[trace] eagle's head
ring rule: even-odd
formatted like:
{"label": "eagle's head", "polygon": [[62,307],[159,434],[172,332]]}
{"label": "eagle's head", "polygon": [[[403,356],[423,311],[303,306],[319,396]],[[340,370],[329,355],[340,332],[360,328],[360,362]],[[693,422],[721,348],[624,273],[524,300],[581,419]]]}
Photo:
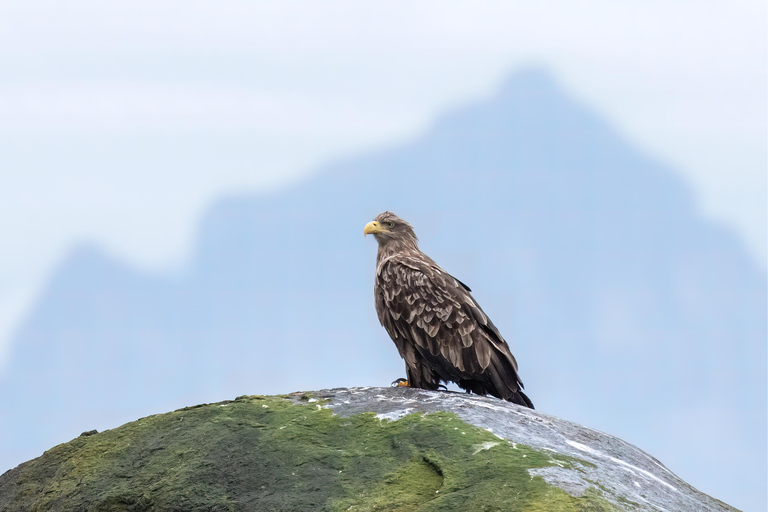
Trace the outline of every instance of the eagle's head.
{"label": "eagle's head", "polygon": [[384,244],[393,241],[408,242],[415,245],[418,240],[412,227],[409,223],[389,211],[385,211],[377,216],[373,221],[366,224],[364,231],[364,235],[373,234],[379,244]]}

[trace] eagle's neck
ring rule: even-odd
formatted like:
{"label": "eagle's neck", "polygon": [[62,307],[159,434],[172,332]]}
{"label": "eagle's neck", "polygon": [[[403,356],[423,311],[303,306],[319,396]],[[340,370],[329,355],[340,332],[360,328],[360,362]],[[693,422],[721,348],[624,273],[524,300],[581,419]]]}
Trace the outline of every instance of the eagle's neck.
{"label": "eagle's neck", "polygon": [[405,239],[403,240],[387,240],[379,244],[377,256],[377,265],[385,259],[400,254],[416,254],[420,252],[419,250],[417,240]]}

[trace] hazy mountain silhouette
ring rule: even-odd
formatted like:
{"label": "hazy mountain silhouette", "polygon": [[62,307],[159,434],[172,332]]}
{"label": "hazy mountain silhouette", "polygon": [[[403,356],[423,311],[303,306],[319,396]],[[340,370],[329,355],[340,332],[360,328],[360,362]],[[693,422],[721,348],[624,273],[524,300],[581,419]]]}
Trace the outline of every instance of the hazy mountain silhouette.
{"label": "hazy mountain silhouette", "polygon": [[766,485],[766,277],[749,258],[739,238],[699,215],[688,185],[671,169],[647,157],[593,113],[564,94],[545,72],[529,70],[514,74],[493,98],[446,114],[412,143],[328,166],[299,184],[275,193],[224,198],[206,212],[186,275],[178,278],[145,275],[90,246],[77,248],[63,261],[13,341],[13,353],[3,383],[6,406],[0,425],[0,462],[5,469],[87,429],[113,427],[142,415],[188,404],[232,398],[238,395],[357,385],[383,385],[403,375],[403,364],[374,315],[372,292],[376,241],[362,238],[363,224],[385,209],[391,210],[414,224],[425,251],[468,286],[511,344],[527,391],[539,409],[614,434],[649,451],[698,489],[742,508],[764,509]]}

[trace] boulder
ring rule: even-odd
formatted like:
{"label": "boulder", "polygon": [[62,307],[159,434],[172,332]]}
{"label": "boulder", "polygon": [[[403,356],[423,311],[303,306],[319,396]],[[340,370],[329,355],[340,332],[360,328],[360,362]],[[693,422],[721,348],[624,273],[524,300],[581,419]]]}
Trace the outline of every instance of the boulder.
{"label": "boulder", "polygon": [[106,432],[89,431],[0,476],[0,511],[44,510],[49,511],[95,510],[100,511],[310,511],[315,510],[386,511],[731,511],[735,509],[689,486],[651,456],[621,439],[539,412],[493,398],[449,392],[401,388],[342,388],[273,396],[243,396],[231,401],[196,406],[143,418]]}

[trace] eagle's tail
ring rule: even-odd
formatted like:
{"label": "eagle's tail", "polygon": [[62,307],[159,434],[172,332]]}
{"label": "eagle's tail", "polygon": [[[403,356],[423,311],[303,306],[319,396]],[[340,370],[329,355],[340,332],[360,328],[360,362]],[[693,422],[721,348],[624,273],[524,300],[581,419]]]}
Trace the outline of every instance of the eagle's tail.
{"label": "eagle's tail", "polygon": [[530,408],[535,409],[533,404],[529,397],[521,390],[518,390],[512,397],[508,399],[510,401],[516,404]]}

